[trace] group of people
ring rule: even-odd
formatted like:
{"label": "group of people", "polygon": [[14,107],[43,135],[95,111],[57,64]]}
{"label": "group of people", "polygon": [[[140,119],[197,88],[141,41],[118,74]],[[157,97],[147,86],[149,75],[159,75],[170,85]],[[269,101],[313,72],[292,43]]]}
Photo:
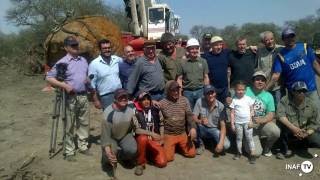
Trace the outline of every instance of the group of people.
{"label": "group of people", "polygon": [[[67,105],[70,115],[67,125],[66,146],[64,154],[67,161],[75,161],[76,149],[74,139],[76,139],[78,151],[86,155],[92,155],[88,148],[89,124],[87,116],[89,103],[86,96],[88,83],[93,91],[93,103],[95,107],[103,110],[103,117],[101,129],[102,167],[109,171],[114,170],[118,162],[135,166],[135,175],[142,175],[148,161],[159,167],[165,167],[167,163],[174,160],[174,155],[176,151],[190,158],[203,153],[206,144],[211,143],[210,149],[216,157],[224,154],[234,142],[237,152],[232,159],[236,160],[242,157],[243,149],[247,152],[250,164],[254,164],[259,155],[270,157],[273,149],[277,148],[276,157],[280,159],[291,156],[290,143],[302,143],[305,147],[314,146],[320,148],[320,102],[316,84],[315,75],[320,75],[320,67],[316,55],[310,47],[303,43],[295,43],[295,32],[288,27],[282,33],[283,46],[276,44],[273,33],[269,31],[261,33],[262,47],[248,46],[246,37],[239,37],[235,42],[236,50],[231,50],[225,47],[222,37],[204,33],[201,46],[197,39],[191,37],[187,42],[185,48],[178,44],[176,38],[170,33],[164,33],[160,39],[161,51],[156,53],[156,41],[146,40],[143,48],[144,54],[140,57],[136,56],[131,46],[125,46],[123,58],[112,54],[112,42],[106,39],[100,40],[98,44],[101,54],[88,65],[87,61],[79,55],[79,43],[75,37],[69,36],[65,39],[64,44],[67,55],[58,61],[47,75],[47,81],[57,87],[64,89],[68,94]],[[58,63],[68,63],[65,80],[59,81],[56,77]]]}

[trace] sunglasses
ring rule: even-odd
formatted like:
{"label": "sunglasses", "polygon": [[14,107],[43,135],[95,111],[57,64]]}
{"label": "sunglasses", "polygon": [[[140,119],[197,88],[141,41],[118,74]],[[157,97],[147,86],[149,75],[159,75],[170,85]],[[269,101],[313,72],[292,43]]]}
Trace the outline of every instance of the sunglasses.
{"label": "sunglasses", "polygon": [[304,93],[308,92],[307,91],[303,89],[301,90],[295,90],[292,92],[299,94]]}
{"label": "sunglasses", "polygon": [[70,47],[75,48],[79,47],[79,44],[74,44],[70,45]]}

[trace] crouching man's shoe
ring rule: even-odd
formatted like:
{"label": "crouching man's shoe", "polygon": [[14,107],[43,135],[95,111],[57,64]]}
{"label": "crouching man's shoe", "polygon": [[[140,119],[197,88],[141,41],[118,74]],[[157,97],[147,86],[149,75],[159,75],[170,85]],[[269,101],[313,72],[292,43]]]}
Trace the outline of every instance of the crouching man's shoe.
{"label": "crouching man's shoe", "polygon": [[143,174],[143,170],[145,169],[145,166],[141,165],[138,165],[137,167],[136,165],[135,172],[134,171],[135,175],[140,176]]}

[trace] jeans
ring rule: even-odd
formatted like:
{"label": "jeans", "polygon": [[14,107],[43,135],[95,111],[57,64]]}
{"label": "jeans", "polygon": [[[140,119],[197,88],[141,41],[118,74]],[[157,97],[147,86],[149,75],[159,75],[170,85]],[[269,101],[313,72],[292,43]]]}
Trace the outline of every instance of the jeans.
{"label": "jeans", "polygon": [[114,93],[110,93],[105,95],[100,96],[100,98],[101,104],[103,109],[105,109],[110,105],[113,103],[114,99]]}
{"label": "jeans", "polygon": [[200,89],[192,91],[188,90],[184,90],[184,91],[183,95],[187,98],[190,104],[191,109],[192,111],[194,107],[197,100],[203,96],[203,88],[200,88]]}
{"label": "jeans", "polygon": [[271,95],[272,94],[274,101],[275,106],[276,108],[278,104],[283,96],[285,96],[286,92],[281,89],[276,89],[278,90],[270,91]]}
{"label": "jeans", "polygon": [[[202,142],[201,138],[202,139],[213,139],[216,145],[217,144],[218,144],[220,140],[220,130],[218,128],[214,127],[206,127],[200,124],[200,125],[197,126],[197,135],[198,133],[197,139],[197,143],[199,143],[199,146]],[[227,136],[226,136],[224,140],[224,150],[226,150],[230,148],[230,142]]]}
{"label": "jeans", "polygon": [[159,93],[155,94],[151,94],[151,99],[154,100],[159,101],[163,99],[164,95],[163,93]]}

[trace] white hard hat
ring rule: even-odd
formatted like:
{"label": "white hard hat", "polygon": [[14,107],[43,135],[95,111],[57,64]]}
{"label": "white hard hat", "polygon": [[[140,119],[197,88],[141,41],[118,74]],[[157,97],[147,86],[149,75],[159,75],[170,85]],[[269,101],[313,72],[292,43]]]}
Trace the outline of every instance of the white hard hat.
{"label": "white hard hat", "polygon": [[188,40],[187,43],[186,47],[195,46],[200,46],[199,41],[197,39],[193,38],[192,38]]}

